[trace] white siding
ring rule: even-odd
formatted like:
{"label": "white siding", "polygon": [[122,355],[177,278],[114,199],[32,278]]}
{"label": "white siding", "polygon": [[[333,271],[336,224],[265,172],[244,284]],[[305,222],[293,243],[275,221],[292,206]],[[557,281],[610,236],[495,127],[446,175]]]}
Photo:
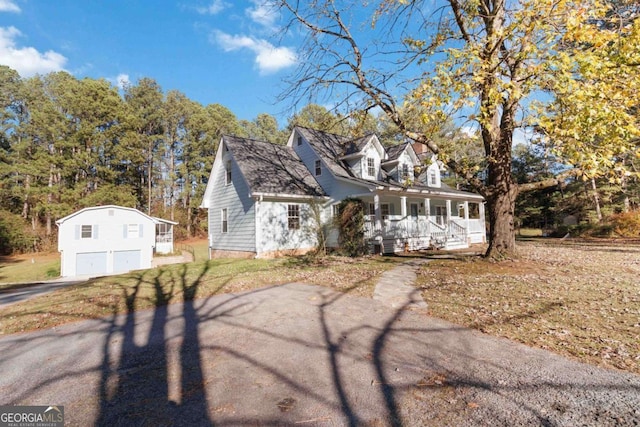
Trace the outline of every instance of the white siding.
{"label": "white siding", "polygon": [[[155,224],[149,217],[136,210],[110,206],[87,209],[66,218],[59,225],[59,237],[58,248],[61,253],[61,276],[66,277],[77,276],[77,254],[107,252],[106,274],[114,273],[114,251],[140,251],[140,269],[151,268],[151,263],[155,241]],[[129,224],[138,224],[139,232],[137,237],[128,236],[124,231]],[[81,238],[81,225],[92,225],[92,238]]]}
{"label": "white siding", "polygon": [[[298,203],[294,201],[263,201],[258,203],[258,226],[260,230],[258,245],[258,254],[275,251],[284,250],[289,250],[310,249],[315,247],[317,241],[315,232],[317,228],[312,208],[308,203]],[[300,218],[300,228],[296,230],[290,230],[288,227],[288,207],[291,203],[299,206]]]}
{"label": "white siding", "polygon": [[[236,163],[229,154],[222,149],[217,154],[223,156],[222,161],[217,163],[210,178],[214,180],[209,205],[209,241],[212,249],[220,250],[256,252],[255,235],[255,202],[249,195],[249,189]],[[222,232],[221,212],[222,208],[227,208],[228,226],[226,234]],[[226,175],[225,166],[228,159],[232,168],[232,184],[225,185]]]}

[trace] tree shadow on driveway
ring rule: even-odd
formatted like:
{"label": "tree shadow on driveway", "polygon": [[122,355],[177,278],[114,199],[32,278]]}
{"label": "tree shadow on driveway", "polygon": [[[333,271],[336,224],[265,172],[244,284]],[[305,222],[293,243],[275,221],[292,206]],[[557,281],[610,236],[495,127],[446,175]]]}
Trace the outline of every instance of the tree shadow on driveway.
{"label": "tree shadow on driveway", "polygon": [[[8,374],[0,380],[0,389],[8,404],[61,403],[71,425],[349,425],[511,425],[612,424],[614,419],[632,420],[640,404],[640,378],[632,375],[598,369],[428,317],[403,307],[393,310],[374,301],[310,285],[290,284],[197,300],[197,289],[208,268],[206,264],[196,277],[189,280],[185,269],[167,278],[169,272],[141,273],[137,286],[125,288],[128,314],[22,335],[0,338],[0,369]],[[151,310],[134,311],[141,298],[153,298],[157,307]],[[22,369],[36,376],[19,384],[15,371],[22,359]],[[143,297],[140,291],[145,281],[153,285],[155,293]],[[179,291],[185,301],[168,305]]]}

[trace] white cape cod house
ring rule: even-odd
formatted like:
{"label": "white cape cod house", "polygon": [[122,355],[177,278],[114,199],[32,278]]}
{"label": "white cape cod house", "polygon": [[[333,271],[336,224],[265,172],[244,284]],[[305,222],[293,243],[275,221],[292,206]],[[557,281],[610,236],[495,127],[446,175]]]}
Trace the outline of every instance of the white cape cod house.
{"label": "white cape cod house", "polygon": [[[212,255],[272,256],[281,253],[303,252],[315,248],[318,222],[326,226],[331,223],[335,207],[346,198],[359,198],[366,205],[365,234],[370,250],[375,253],[389,253],[430,248],[467,248],[470,244],[486,242],[486,235],[483,198],[478,194],[452,189],[440,181],[440,164],[433,158],[426,166],[409,143],[385,148],[374,134],[355,139],[301,127],[294,127],[286,146],[232,136],[222,136],[201,207],[208,209],[209,225],[209,244]],[[335,231],[329,233],[329,246],[338,246],[338,237]]]}

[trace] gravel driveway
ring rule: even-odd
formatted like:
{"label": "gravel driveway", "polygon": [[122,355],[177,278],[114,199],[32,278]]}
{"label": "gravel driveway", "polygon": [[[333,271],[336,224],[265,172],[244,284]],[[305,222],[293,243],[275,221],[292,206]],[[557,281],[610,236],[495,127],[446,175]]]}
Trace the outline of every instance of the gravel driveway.
{"label": "gravel driveway", "polygon": [[0,337],[0,404],[64,405],[67,425],[275,425],[318,426],[518,425],[573,426],[640,425],[640,376],[597,368],[431,318],[419,311],[391,309],[374,300],[336,293],[328,289],[301,284],[290,284],[234,295],[223,295],[120,316],[75,323],[48,330]]}

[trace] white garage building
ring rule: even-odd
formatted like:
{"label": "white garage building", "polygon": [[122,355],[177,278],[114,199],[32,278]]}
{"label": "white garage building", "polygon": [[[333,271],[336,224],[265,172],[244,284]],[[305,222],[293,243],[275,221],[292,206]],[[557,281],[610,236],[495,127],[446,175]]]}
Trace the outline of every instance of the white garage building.
{"label": "white garage building", "polygon": [[156,227],[163,231],[160,253],[173,252],[172,227],[178,223],[149,216],[135,209],[111,205],[85,208],[57,221],[58,229],[58,249],[61,254],[61,277],[67,277],[88,275],[93,276],[126,272],[131,270],[151,268],[151,263],[156,247]]}

